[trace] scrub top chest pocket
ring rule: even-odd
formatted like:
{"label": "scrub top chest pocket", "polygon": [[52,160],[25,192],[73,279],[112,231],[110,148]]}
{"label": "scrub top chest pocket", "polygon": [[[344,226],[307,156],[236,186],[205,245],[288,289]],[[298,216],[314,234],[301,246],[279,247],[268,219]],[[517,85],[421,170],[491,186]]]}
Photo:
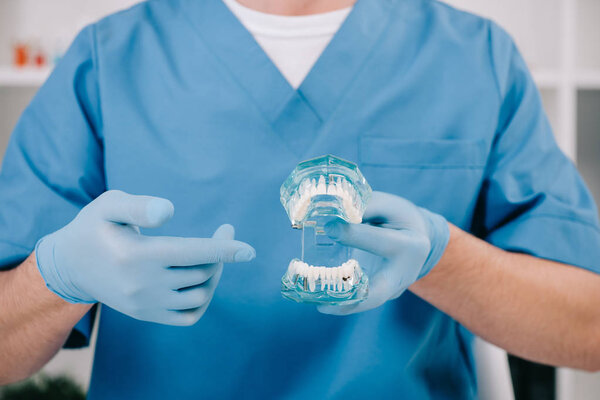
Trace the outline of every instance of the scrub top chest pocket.
{"label": "scrub top chest pocket", "polygon": [[485,140],[436,139],[410,140],[385,137],[364,137],[359,140],[358,152],[360,168],[374,190],[392,193],[406,198],[419,206],[443,215],[451,222],[465,229],[469,228],[483,178],[488,150]]}

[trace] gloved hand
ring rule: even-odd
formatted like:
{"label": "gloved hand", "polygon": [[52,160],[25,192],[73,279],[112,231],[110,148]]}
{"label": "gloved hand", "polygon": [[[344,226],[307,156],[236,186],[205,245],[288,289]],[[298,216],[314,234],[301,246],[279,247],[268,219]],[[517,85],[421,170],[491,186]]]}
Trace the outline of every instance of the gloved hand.
{"label": "gloved hand", "polygon": [[335,220],[325,226],[325,231],[329,237],[344,245],[355,248],[352,252],[352,257],[356,259],[363,269],[369,270],[369,291],[367,299],[358,304],[343,306],[334,306],[324,305],[318,306],[318,310],[323,313],[337,315],[344,315],[361,312],[375,308],[390,300],[397,298],[414,282],[425,275],[437,264],[447,245],[450,236],[448,224],[443,217],[418,207],[406,199],[391,194],[380,192],[374,192],[363,217],[363,224],[348,224],[341,220]]}
{"label": "gloved hand", "polygon": [[251,261],[255,256],[255,250],[248,244],[233,240],[234,230],[231,225],[222,225],[211,238],[155,237],[141,235],[138,229],[159,227],[173,216],[174,209],[172,203],[165,199],[146,196],[134,196],[118,191],[108,191],[83,208],[74,220],[63,228],[41,239],[36,246],[36,255],[38,268],[49,289],[67,301],[74,303],[90,303],[101,302],[112,308],[137,319],[172,325],[191,325],[198,321],[208,306],[222,273],[223,263]]}

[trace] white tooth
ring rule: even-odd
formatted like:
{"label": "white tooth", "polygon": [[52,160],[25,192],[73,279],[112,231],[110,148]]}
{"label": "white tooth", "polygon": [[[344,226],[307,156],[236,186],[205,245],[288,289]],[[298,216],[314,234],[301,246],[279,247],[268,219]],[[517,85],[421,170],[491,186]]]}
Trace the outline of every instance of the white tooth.
{"label": "white tooth", "polygon": [[318,274],[319,283],[322,291],[323,288],[324,282],[324,274],[323,267],[319,267]]}
{"label": "white tooth", "polygon": [[347,194],[349,197],[353,197],[354,192],[354,188],[353,186],[349,184],[347,187]]}
{"label": "white tooth", "polygon": [[360,265],[359,266],[358,262],[355,262],[353,267],[354,269],[354,273],[358,280],[362,275],[362,271]]}
{"label": "white tooth", "polygon": [[318,267],[313,267],[312,270],[312,283],[313,288],[314,289],[310,290],[314,292],[316,289],[316,284],[318,277],[319,270]]}
{"label": "white tooth", "polygon": [[300,264],[299,273],[299,274],[303,276],[303,278],[305,278],[307,277],[308,267],[309,269],[308,264],[307,264],[303,262]]}
{"label": "white tooth", "polygon": [[348,287],[348,291],[350,289],[354,282],[353,275],[353,268],[351,263],[347,263],[346,268],[345,276],[348,278],[346,282]]}
{"label": "white tooth", "polygon": [[310,290],[310,270],[308,269],[306,269],[302,272],[304,272],[302,276],[303,276],[305,282],[305,290],[308,291]]}
{"label": "white tooth", "polygon": [[330,280],[331,290],[335,291],[336,290],[335,287],[336,280],[335,279],[336,274],[335,273],[335,268],[331,268],[330,271]]}
{"label": "white tooth", "polygon": [[327,189],[327,193],[330,195],[334,195],[336,194],[334,182],[330,181],[328,186]]}
{"label": "white tooth", "polygon": [[307,189],[309,185],[309,181],[308,179],[304,179],[301,184],[299,188],[299,192],[302,193],[306,193]]}
{"label": "white tooth", "polygon": [[339,290],[340,276],[339,271],[340,271],[339,267],[335,267],[333,270],[333,276],[334,290],[337,291]]}
{"label": "white tooth", "polygon": [[322,174],[319,178],[317,186],[317,192],[320,194],[326,194],[326,189],[325,178]]}

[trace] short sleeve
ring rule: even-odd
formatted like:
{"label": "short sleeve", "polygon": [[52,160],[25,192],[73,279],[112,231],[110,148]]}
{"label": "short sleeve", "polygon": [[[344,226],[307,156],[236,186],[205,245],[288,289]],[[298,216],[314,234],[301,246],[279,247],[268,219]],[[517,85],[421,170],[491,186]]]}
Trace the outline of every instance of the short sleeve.
{"label": "short sleeve", "polygon": [[0,270],[15,267],[29,255],[40,238],[59,229],[71,221],[82,208],[106,189],[103,170],[102,142],[100,137],[101,121],[93,37],[94,29],[91,25],[79,34],[64,57],[21,116],[12,134],[0,171]]}
{"label": "short sleeve", "polygon": [[68,338],[63,346],[64,348],[73,349],[82,348],[88,346],[90,341],[95,319],[97,313],[98,305],[96,304],[90,309],[74,327]]}
{"label": "short sleeve", "polygon": [[496,246],[507,250],[531,254],[536,256],[577,266],[600,273],[600,233],[596,205],[575,166],[558,148],[543,108],[540,95],[523,59],[510,37],[495,24],[491,24],[490,33],[491,56],[495,70],[501,103],[497,128],[474,221],[474,232]]}

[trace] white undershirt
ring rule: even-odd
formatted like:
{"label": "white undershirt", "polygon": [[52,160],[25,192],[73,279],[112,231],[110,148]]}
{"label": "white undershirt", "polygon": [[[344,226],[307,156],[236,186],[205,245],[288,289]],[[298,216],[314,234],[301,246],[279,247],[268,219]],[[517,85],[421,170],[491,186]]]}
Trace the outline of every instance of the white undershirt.
{"label": "white undershirt", "polygon": [[251,34],[287,80],[293,88],[298,88],[314,64],[340,27],[352,8],[350,7],[326,13],[301,16],[283,16],[259,12],[241,5],[235,0],[223,0],[231,11]]}

